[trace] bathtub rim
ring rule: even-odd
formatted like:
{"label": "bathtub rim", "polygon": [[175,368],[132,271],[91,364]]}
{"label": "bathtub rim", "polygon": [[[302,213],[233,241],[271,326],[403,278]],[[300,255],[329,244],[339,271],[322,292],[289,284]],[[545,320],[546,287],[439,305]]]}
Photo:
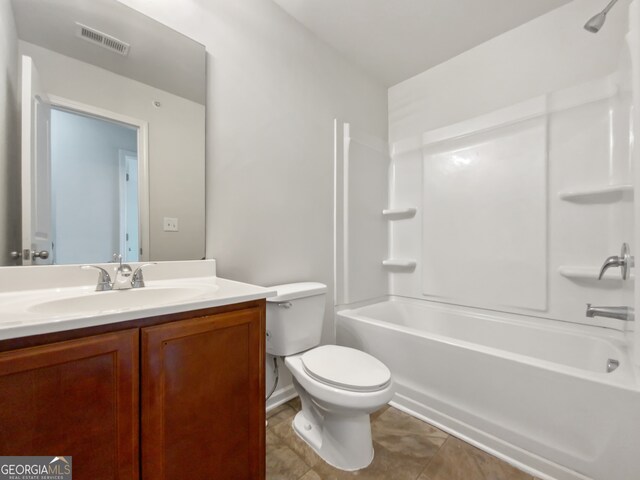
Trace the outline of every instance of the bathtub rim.
{"label": "bathtub rim", "polygon": [[[599,326],[573,322],[567,320],[542,317],[531,314],[519,313],[486,308],[474,307],[429,299],[422,299],[408,296],[396,295],[385,295],[349,304],[335,305],[334,310],[336,314],[349,311],[353,311],[385,302],[392,302],[407,303],[457,314],[462,312],[466,315],[495,320],[522,322],[534,328],[548,327],[553,330],[562,331],[572,334],[579,333],[588,336],[593,336],[614,341],[628,346],[628,334],[633,335],[634,329],[623,331],[606,326]],[[632,320],[631,324],[636,323]]]}
{"label": "bathtub rim", "polygon": [[[636,392],[640,392],[639,371],[632,359],[632,353],[624,332],[599,327],[552,320],[522,315],[468,307],[460,307],[433,301],[390,295],[373,300],[336,308],[334,326],[336,330],[341,316],[372,324],[384,329],[396,331],[425,338],[458,348],[470,349],[479,353],[507,359],[552,372],[558,372],[585,380],[604,384],[611,387]],[[437,310],[452,314],[470,316],[493,322],[518,324],[538,330],[553,331],[563,334],[594,339],[608,343],[619,352],[620,366],[613,372],[609,373],[583,369],[568,365],[478,344],[376,319],[362,314],[358,310],[378,304],[388,302],[408,303],[424,308]]]}

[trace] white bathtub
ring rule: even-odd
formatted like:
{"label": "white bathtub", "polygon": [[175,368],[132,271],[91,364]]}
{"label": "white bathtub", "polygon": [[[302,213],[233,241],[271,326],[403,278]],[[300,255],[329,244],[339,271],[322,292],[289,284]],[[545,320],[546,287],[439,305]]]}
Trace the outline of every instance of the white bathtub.
{"label": "white bathtub", "polygon": [[[392,370],[398,390],[392,403],[403,410],[413,413],[540,477],[557,479],[640,480],[640,388],[621,333],[610,330],[494,312],[474,310],[416,300],[393,298],[369,306],[337,312],[336,331],[338,344],[359,348],[379,358]],[[606,373],[609,358],[621,363],[612,373]]]}

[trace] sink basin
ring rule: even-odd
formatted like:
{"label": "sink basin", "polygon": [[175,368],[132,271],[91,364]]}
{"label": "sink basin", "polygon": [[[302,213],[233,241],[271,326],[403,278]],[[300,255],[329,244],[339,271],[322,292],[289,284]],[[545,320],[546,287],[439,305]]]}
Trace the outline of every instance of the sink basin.
{"label": "sink basin", "polygon": [[136,289],[86,293],[81,295],[40,302],[30,306],[27,311],[38,313],[44,313],[52,315],[77,314],[85,313],[89,315],[126,310],[148,308],[192,301],[201,297],[204,301],[219,288],[208,284],[208,286],[161,287],[147,287]]}
{"label": "sink basin", "polygon": [[[5,340],[126,322],[147,318],[197,311],[241,303],[258,301],[275,294],[274,290],[216,277],[214,260],[159,262],[145,273],[146,287],[121,291],[96,292],[97,273],[80,269],[77,265],[62,265],[20,269],[8,268],[0,270],[0,341]],[[101,264],[115,277],[115,264]]]}

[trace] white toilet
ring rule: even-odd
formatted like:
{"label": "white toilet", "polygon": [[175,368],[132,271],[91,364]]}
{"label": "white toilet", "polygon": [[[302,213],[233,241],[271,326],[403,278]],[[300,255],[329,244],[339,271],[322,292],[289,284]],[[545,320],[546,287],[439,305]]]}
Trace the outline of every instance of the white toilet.
{"label": "white toilet", "polygon": [[325,302],[326,285],[308,282],[274,286],[278,295],[267,299],[266,327],[267,331],[266,352],[272,355],[285,357],[285,363],[292,374],[294,386],[301,399],[302,409],[296,416],[293,423],[294,431],[328,463],[337,468],[350,471],[361,469],[369,465],[374,457],[369,414],[380,408],[393,397],[393,385],[389,369],[381,362],[367,353],[351,348],[333,345],[320,345]]}

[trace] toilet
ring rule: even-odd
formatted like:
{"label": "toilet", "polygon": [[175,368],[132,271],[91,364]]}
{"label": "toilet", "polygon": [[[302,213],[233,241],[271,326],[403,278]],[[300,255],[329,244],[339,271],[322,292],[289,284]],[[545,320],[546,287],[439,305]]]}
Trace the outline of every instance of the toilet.
{"label": "toilet", "polygon": [[369,415],[390,401],[393,394],[393,384],[390,371],[384,364],[371,355],[356,349],[334,345],[320,345],[327,286],[320,283],[306,282],[274,286],[278,296],[267,298],[266,331],[266,350],[268,354],[285,357],[285,364],[293,376],[293,384],[301,400],[302,408],[294,418],[293,427],[296,433],[327,463],[339,469],[350,471],[362,469],[370,464],[374,456]]}

